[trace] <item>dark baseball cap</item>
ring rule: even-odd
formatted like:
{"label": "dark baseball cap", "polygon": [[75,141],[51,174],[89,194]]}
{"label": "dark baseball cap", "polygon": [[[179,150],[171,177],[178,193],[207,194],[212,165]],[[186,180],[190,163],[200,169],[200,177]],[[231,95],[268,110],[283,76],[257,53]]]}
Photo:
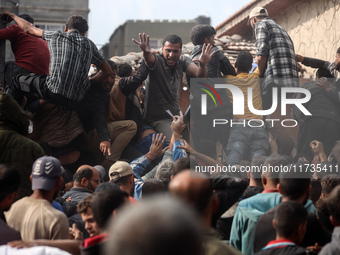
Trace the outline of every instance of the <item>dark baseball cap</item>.
{"label": "dark baseball cap", "polygon": [[52,190],[56,182],[60,177],[62,173],[61,165],[59,160],[58,159],[51,156],[45,156],[38,158],[34,163],[32,169],[32,190],[36,190],[38,189],[45,190],[49,191]]}

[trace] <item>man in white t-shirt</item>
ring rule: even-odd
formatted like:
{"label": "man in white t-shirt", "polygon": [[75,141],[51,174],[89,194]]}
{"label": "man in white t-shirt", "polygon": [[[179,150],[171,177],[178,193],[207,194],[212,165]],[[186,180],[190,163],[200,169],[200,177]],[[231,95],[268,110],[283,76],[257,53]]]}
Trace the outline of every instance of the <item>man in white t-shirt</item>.
{"label": "man in white t-shirt", "polygon": [[23,240],[48,239],[69,239],[69,230],[67,218],[65,214],[53,208],[52,202],[57,196],[61,183],[61,168],[59,160],[50,156],[43,156],[36,160],[33,165],[31,177],[33,194],[31,196],[22,198],[13,204],[10,210],[6,214],[7,224],[14,229],[19,231]]}

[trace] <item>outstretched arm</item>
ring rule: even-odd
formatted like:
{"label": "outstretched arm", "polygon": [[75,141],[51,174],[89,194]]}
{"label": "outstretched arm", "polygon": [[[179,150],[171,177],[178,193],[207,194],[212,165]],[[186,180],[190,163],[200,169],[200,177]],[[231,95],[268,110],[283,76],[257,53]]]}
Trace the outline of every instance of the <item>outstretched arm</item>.
{"label": "outstretched arm", "polygon": [[38,37],[42,37],[43,35],[43,30],[36,27],[31,23],[25,20],[10,12],[6,11],[0,14],[3,17],[8,14],[9,18],[6,22],[7,23],[12,21],[13,19],[17,24],[24,32]]}
{"label": "outstretched arm", "polygon": [[205,43],[202,48],[202,53],[199,59],[193,59],[194,62],[198,62],[199,64],[198,68],[194,63],[193,63],[189,65],[186,71],[187,74],[194,77],[204,78],[207,76],[207,72],[206,65],[210,60],[212,56],[217,52],[215,51],[211,53],[212,47],[212,45],[210,44],[206,45]]}
{"label": "outstretched arm", "polygon": [[132,39],[133,43],[134,42],[138,45],[141,50],[142,50],[144,59],[148,66],[151,67],[154,65],[156,59],[154,55],[152,54],[152,50],[149,43],[149,35],[146,35],[144,32],[143,34],[139,33],[140,42],[136,41],[138,40]]}
{"label": "outstretched arm", "polygon": [[115,78],[115,74],[111,67],[110,66],[107,61],[105,61],[97,68],[100,70],[94,77],[90,78],[90,82],[91,84],[102,83],[110,76],[114,79]]}

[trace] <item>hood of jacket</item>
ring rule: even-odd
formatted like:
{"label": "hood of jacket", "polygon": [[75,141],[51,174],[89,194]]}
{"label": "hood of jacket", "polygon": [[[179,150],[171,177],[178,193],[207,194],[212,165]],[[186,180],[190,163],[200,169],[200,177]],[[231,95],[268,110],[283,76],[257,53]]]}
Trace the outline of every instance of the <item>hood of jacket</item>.
{"label": "hood of jacket", "polygon": [[22,135],[26,136],[28,133],[28,119],[27,115],[24,111],[11,96],[5,93],[1,94],[0,95],[0,129],[11,129],[17,132]]}
{"label": "hood of jacket", "polygon": [[273,192],[275,193],[260,193],[256,195],[249,198],[245,199],[240,202],[238,207],[241,212],[248,218],[253,221],[257,222],[258,218],[266,212],[280,203],[282,198],[281,194],[277,192]]}

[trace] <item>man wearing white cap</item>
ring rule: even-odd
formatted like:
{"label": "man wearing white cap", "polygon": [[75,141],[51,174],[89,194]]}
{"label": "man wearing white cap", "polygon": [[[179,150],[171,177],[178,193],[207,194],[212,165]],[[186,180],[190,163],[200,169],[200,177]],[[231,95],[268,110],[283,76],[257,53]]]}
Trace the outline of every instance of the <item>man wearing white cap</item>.
{"label": "man wearing white cap", "polygon": [[110,167],[109,174],[110,181],[118,185],[122,190],[126,192],[136,200],[140,201],[142,193],[142,187],[144,183],[142,177],[147,166],[151,161],[160,156],[169,148],[167,147],[163,149],[163,145],[165,141],[165,137],[161,134],[157,134],[152,136],[152,143],[148,153],[136,159],[129,164],[123,161],[118,161]]}
{"label": "man wearing white cap", "polygon": [[62,173],[59,159],[49,156],[44,156],[36,160],[33,165],[31,177],[33,194],[31,196],[23,198],[14,203],[6,215],[7,222],[9,226],[18,231],[19,231],[23,240],[48,239],[69,239],[69,230],[67,217],[64,213],[57,210],[52,207],[52,202],[56,197],[59,191],[61,183],[61,175]]}
{"label": "man wearing white cap", "polygon": [[298,78],[298,70],[293,43],[290,37],[286,31],[274,21],[270,18],[266,9],[262,7],[256,7],[250,12],[248,24],[251,25],[255,32],[256,42],[255,41],[256,50],[256,54],[258,58],[259,77],[264,77],[265,81],[261,84],[263,107],[264,111],[268,109],[272,106],[272,87],[299,87]]}

